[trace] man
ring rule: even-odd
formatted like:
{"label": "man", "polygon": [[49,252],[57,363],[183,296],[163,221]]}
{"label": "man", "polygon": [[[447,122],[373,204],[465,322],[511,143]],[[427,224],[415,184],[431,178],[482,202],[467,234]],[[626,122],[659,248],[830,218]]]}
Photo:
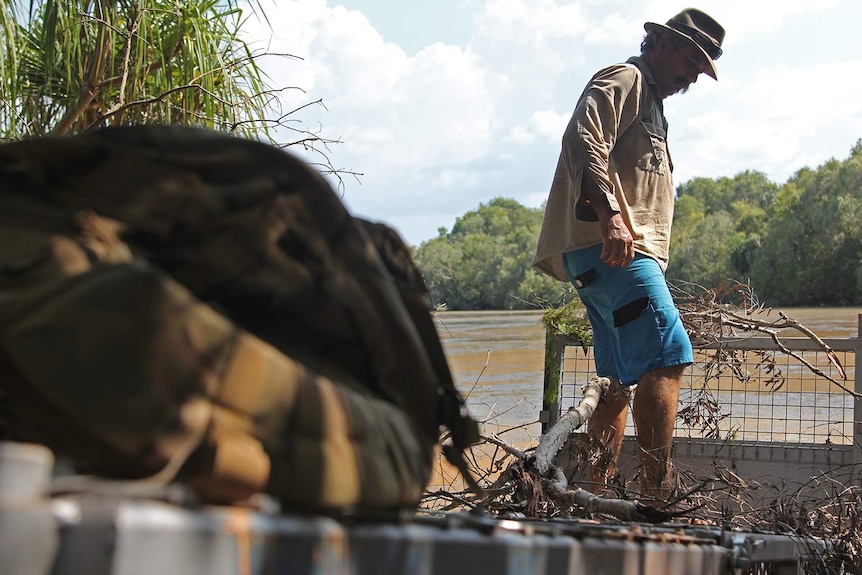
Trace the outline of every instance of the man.
{"label": "man", "polygon": [[610,378],[613,384],[591,419],[589,434],[606,452],[605,462],[590,469],[594,489],[600,489],[615,473],[627,412],[630,386],[638,385],[632,406],[641,454],[641,483],[646,494],[665,498],[671,486],[670,452],[681,374],[693,360],[692,349],[665,280],[674,203],[671,157],[666,143],[667,123],[663,111],[663,98],[686,91],[702,72],[717,79],[715,61],[720,57],[724,30],[711,16],[689,7],[663,24],[647,22],[640,56],[602,70],[593,77],[582,94],[562,140],[562,148],[545,211],[534,266],[542,272],[575,285],[592,324],[597,375]]}

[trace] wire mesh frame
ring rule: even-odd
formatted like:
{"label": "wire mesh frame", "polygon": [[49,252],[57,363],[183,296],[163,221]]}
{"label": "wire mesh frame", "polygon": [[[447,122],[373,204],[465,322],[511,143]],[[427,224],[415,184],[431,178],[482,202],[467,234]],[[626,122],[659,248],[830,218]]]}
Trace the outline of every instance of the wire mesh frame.
{"label": "wire mesh frame", "polygon": [[[824,340],[834,351],[842,368],[831,363],[829,355],[807,338],[785,338],[781,343],[801,359],[782,351],[771,338],[759,337],[727,340],[695,349],[695,364],[684,374],[680,395],[680,408],[675,431],[675,437],[802,444],[853,444],[855,423],[860,419],[856,414],[858,400],[825,377],[816,375],[805,363],[809,364],[851,390],[861,388],[855,367],[856,352],[861,344],[858,338]],[[580,387],[595,374],[591,347],[584,348],[577,342],[561,335],[558,345],[558,365],[549,365],[549,369],[560,369],[558,411],[551,416],[552,420],[580,401]],[[630,414],[625,434],[634,435],[634,429]]]}

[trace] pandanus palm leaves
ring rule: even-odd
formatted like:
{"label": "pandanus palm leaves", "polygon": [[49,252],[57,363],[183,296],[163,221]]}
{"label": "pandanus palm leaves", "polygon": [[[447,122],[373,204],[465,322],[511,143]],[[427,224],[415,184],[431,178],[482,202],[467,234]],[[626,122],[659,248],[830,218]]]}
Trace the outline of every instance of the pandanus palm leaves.
{"label": "pandanus palm leaves", "polygon": [[0,62],[0,138],[9,139],[53,133],[57,134],[78,133],[94,127],[149,123],[190,125],[257,136],[267,132],[265,114],[275,98],[268,90],[251,48],[237,36],[243,14],[236,0],[32,0],[28,2],[0,0],[0,38],[4,55]]}

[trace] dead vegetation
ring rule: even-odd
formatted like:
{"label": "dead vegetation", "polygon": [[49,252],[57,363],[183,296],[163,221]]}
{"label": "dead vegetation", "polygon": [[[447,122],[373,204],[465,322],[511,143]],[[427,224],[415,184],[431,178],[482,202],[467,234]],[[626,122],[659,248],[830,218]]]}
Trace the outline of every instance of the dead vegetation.
{"label": "dead vegetation", "polygon": [[[482,443],[473,447],[468,464],[484,491],[480,494],[469,491],[456,473],[440,467],[437,485],[426,494],[421,507],[431,510],[474,510],[501,517],[554,518],[587,518],[591,520],[649,522],[681,521],[755,532],[766,532],[826,541],[827,552],[813,548],[804,568],[806,573],[862,573],[862,490],[858,481],[859,471],[852,466],[834,467],[802,485],[743,477],[724,461],[714,460],[710,475],[677,466],[677,495],[669,502],[650,501],[638,494],[636,473],[630,477],[618,476],[599,498],[570,480],[603,454],[593,446],[569,441],[568,449],[561,449],[571,435],[590,416],[600,381],[585,382],[585,400],[546,434],[527,445],[515,445],[508,438],[518,427],[483,436]],[[711,291],[697,286],[673,287],[679,309],[695,345],[714,342],[718,339],[767,335],[775,342],[779,352],[757,351],[754,364],[765,376],[758,379],[770,392],[782,389],[786,378],[776,361],[776,354],[789,354],[818,377],[824,378],[845,392],[858,397],[847,385],[846,373],[835,352],[813,332],[790,317],[760,305],[748,284],[731,283]],[[728,416],[707,384],[711,378],[731,376],[743,384],[751,379],[751,358],[736,357],[737,351],[718,349],[703,363],[704,383],[681,408],[677,417],[683,424],[701,430],[704,437],[716,440],[732,440],[719,424]],[[840,377],[833,377],[784,345],[780,334],[790,331],[813,341],[827,356]],[[582,331],[584,323],[563,318],[555,311],[552,326],[571,325]]]}

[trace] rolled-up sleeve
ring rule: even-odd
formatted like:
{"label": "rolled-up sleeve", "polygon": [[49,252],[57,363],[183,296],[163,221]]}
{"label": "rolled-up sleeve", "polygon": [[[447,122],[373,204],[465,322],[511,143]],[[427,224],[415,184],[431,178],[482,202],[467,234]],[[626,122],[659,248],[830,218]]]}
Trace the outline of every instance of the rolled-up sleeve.
{"label": "rolled-up sleeve", "polygon": [[607,195],[609,204],[612,209],[619,211],[619,206],[614,194],[609,174],[609,167],[611,152],[618,138],[632,123],[638,115],[641,89],[641,76],[633,66],[621,65],[607,68],[595,76],[581,98],[563,137],[563,155],[568,166],[582,165],[585,176],[591,178],[598,189]]}

